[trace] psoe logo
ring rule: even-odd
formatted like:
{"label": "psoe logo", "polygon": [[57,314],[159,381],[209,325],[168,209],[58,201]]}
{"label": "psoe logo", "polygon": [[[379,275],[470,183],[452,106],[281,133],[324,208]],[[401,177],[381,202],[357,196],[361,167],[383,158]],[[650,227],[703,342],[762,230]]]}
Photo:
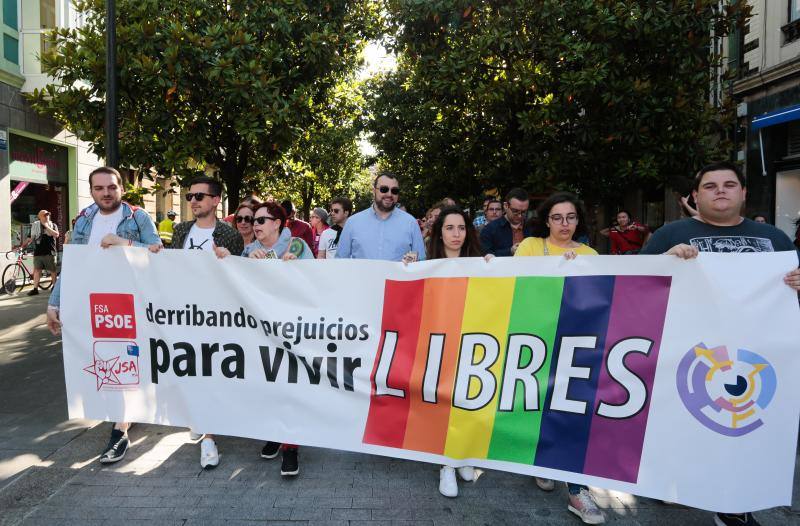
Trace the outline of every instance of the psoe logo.
{"label": "psoe logo", "polygon": [[129,341],[95,341],[93,351],[93,363],[83,369],[96,377],[97,390],[127,390],[134,389],[138,386],[140,377],[139,372],[139,348],[135,342]]}
{"label": "psoe logo", "polygon": [[700,343],[689,350],[680,361],[677,372],[677,387],[681,400],[689,412],[704,426],[722,435],[735,437],[747,434],[764,425],[760,415],[770,403],[775,393],[777,385],[776,373],[772,365],[760,355],[744,349],[738,349],[734,355],[724,346],[709,348]]}
{"label": "psoe logo", "polygon": [[136,324],[134,298],[132,294],[105,293],[90,293],[91,323],[93,337],[99,339],[136,339]]}

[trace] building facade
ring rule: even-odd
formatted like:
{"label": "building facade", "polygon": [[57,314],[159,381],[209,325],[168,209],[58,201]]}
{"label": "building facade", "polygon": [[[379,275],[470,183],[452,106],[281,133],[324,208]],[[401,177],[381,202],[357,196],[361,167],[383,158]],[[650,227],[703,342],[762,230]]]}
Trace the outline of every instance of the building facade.
{"label": "building facade", "polygon": [[[91,152],[88,144],[81,141],[55,121],[37,114],[26,101],[24,95],[53,81],[42,72],[39,56],[50,45],[45,37],[47,32],[57,27],[79,27],[83,22],[70,0],[0,0],[2,7],[0,11],[0,146],[0,253],[9,250],[26,238],[39,210],[47,209],[63,234],[70,229],[71,220],[82,209],[92,203],[88,182],[88,173],[105,163]],[[181,192],[162,192],[149,193],[145,198],[144,207],[155,221],[163,219],[169,210],[175,210],[180,218],[192,215],[181,199]],[[166,189],[170,188],[169,181],[156,178],[143,180],[143,186],[150,187],[157,183]],[[59,250],[63,241],[63,235],[59,241]]]}
{"label": "building facade", "polygon": [[728,37],[725,47],[727,54],[727,71],[733,81],[720,85],[721,97],[732,97],[737,106],[737,126],[731,132],[735,140],[734,159],[742,162],[748,180],[747,215],[766,214],[770,221],[794,238],[796,228],[794,224],[800,217],[800,0],[747,0],[753,9],[753,16],[744,28]]}

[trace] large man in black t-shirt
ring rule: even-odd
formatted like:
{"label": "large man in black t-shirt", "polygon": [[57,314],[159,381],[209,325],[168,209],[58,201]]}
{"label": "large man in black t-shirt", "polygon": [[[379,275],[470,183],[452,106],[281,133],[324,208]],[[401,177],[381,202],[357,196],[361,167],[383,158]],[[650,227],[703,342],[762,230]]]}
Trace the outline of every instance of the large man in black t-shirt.
{"label": "large man in black t-shirt", "polygon": [[[795,250],[793,243],[785,233],[773,226],[754,222],[740,215],[746,196],[746,181],[738,166],[728,162],[720,162],[703,167],[695,178],[692,194],[697,205],[698,216],[665,225],[654,233],[640,254],[661,254],[674,255],[684,259],[694,258],[701,252],[766,252]],[[718,526],[757,526],[758,522],[749,514],[732,514],[716,513],[715,522]],[[800,290],[800,269],[794,269],[783,278],[785,284],[796,290]]]}

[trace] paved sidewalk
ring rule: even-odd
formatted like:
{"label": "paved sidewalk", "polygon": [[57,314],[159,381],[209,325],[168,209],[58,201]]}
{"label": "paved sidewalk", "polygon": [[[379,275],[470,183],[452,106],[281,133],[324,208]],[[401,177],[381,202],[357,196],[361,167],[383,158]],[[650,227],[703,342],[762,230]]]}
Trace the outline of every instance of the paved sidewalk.
{"label": "paved sidewalk", "polygon": [[[218,437],[222,461],[216,470],[204,471],[199,466],[199,449],[184,429],[147,425],[135,425],[130,432],[132,446],[123,462],[102,468],[96,458],[108,439],[110,423],[67,420],[60,340],[49,335],[44,323],[45,296],[12,298],[0,297],[0,516],[0,525],[117,525],[144,524],[191,525],[347,525],[351,526],[547,524],[576,526],[581,522],[566,510],[566,489],[561,485],[551,494],[538,490],[530,477],[487,471],[473,484],[460,483],[460,496],[453,500],[438,495],[438,466],[317,448],[300,448],[300,476],[288,479],[280,477],[280,459],[264,460],[259,457],[261,443],[246,439]],[[711,513],[596,489],[594,493],[611,525],[713,525]],[[795,486],[795,509],[779,508],[755,514],[764,525],[800,524],[800,504]]]}

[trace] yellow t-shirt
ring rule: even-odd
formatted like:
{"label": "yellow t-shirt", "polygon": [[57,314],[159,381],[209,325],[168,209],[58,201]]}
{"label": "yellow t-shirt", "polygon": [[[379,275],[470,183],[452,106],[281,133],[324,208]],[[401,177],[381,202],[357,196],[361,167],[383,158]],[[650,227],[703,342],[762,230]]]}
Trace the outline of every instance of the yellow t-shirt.
{"label": "yellow t-shirt", "polygon": [[[518,247],[514,256],[544,256],[545,252],[544,248],[545,238],[533,237],[528,237]],[[560,256],[570,250],[579,255],[599,255],[594,249],[584,244],[580,244],[578,247],[570,248],[562,248],[551,243],[547,243],[548,255],[555,256]]]}

